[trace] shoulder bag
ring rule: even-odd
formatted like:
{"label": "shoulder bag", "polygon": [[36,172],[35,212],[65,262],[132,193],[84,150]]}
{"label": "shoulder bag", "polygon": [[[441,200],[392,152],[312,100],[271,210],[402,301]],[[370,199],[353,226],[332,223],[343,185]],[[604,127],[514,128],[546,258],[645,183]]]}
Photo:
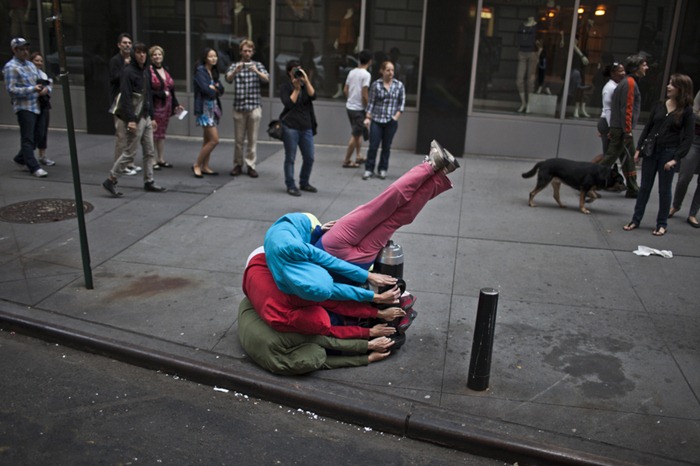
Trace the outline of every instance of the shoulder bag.
{"label": "shoulder bag", "polygon": [[671,113],[668,113],[663,121],[661,126],[658,131],[654,134],[645,138],[640,148],[640,157],[649,157],[653,155],[655,150],[656,142],[657,138],[662,132]]}

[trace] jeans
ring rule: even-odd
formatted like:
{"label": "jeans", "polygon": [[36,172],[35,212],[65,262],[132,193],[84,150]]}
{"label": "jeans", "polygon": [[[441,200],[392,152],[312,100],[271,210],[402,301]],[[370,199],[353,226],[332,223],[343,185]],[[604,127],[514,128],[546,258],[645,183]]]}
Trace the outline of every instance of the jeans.
{"label": "jeans", "polygon": [[313,133],[311,129],[303,130],[297,130],[284,126],[283,137],[283,142],[285,151],[284,170],[285,182],[287,189],[295,189],[296,185],[294,179],[294,166],[297,147],[299,147],[302,157],[302,165],[299,177],[300,187],[309,186],[309,180],[314,161],[314,146]]}
{"label": "jeans", "polygon": [[398,122],[392,118],[388,123],[378,123],[372,120],[370,128],[369,147],[365,164],[366,171],[374,172],[376,161],[376,157],[380,142],[382,147],[379,163],[377,167],[378,171],[388,171],[391,144],[398,128]]}
{"label": "jeans", "polygon": [[36,158],[34,153],[36,145],[37,127],[37,123],[39,119],[39,115],[27,110],[19,110],[16,115],[20,129],[21,145],[20,150],[14,158],[15,163],[26,165],[32,174],[41,168]]}
{"label": "jeans", "polygon": [[664,148],[656,151],[652,156],[642,158],[642,168],[641,181],[638,196],[636,200],[632,222],[638,225],[640,225],[657,173],[659,180],[659,209],[657,215],[656,224],[657,228],[662,227],[667,228],[667,223],[672,197],[672,185],[674,174],[674,170],[665,170],[664,165],[672,159],[677,148]]}

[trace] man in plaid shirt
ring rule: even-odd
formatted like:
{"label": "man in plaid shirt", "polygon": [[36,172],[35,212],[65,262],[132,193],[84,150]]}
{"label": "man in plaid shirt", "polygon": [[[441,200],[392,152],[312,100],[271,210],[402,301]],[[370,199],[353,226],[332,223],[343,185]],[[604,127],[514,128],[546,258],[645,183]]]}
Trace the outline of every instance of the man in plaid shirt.
{"label": "man in plaid shirt", "polygon": [[29,59],[29,43],[23,38],[13,38],[10,44],[14,57],[4,65],[3,71],[6,87],[11,99],[14,111],[17,116],[18,123],[20,127],[21,147],[14,160],[18,165],[26,166],[33,175],[39,177],[46,177],[48,173],[41,168],[34,154],[35,148],[35,132],[38,119],[41,113],[38,97],[49,94],[49,88],[37,83],[41,77],[36,67]]}
{"label": "man in plaid shirt", "polygon": [[248,175],[252,178],[257,178],[259,173],[255,170],[256,162],[256,149],[258,132],[262,114],[260,94],[260,88],[261,82],[269,83],[269,75],[262,63],[251,60],[255,50],[254,43],[250,40],[243,40],[239,46],[241,61],[231,65],[227,71],[225,78],[227,82],[234,83],[234,90],[233,113],[235,136],[235,146],[231,176],[237,176],[242,173],[243,157],[243,145],[247,136],[248,143],[245,159]]}

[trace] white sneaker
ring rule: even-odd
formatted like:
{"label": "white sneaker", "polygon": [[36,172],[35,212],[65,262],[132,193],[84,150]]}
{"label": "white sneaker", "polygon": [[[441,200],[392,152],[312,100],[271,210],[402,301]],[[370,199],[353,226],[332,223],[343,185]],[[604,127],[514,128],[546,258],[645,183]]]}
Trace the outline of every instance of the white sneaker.
{"label": "white sneaker", "polygon": [[362,178],[364,180],[366,180],[372,177],[373,177],[373,172],[366,170],[363,175]]}
{"label": "white sneaker", "polygon": [[378,178],[383,180],[385,179],[387,175],[387,171],[385,170],[380,170],[378,176]]}
{"label": "white sneaker", "polygon": [[129,167],[125,167],[122,171],[122,175],[129,176],[133,176],[137,174],[137,171],[135,170],[130,169]]}
{"label": "white sneaker", "polygon": [[55,165],[55,161],[52,160],[47,158],[40,158],[39,161],[42,165],[48,166],[52,166]]}
{"label": "white sneaker", "polygon": [[137,173],[141,172],[142,171],[142,167],[138,166],[131,166],[129,168]]}
{"label": "white sneaker", "polygon": [[39,177],[45,177],[49,174],[46,171],[40,168],[31,174],[34,176]]}

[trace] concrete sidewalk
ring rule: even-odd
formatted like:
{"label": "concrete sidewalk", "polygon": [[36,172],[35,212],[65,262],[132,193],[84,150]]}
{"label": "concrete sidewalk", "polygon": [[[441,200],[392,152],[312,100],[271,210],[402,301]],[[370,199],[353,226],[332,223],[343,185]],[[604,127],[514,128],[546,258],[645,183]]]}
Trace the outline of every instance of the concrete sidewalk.
{"label": "concrete sidewalk", "polygon": [[[631,218],[634,201],[611,192],[591,205],[591,216],[577,212],[577,193],[563,188],[562,197],[570,209],[558,209],[548,188],[537,197],[538,208],[527,207],[527,194],[535,183],[520,177],[535,161],[465,156],[460,169],[450,176],[455,187],[432,201],[413,224],[401,229],[393,239],[405,248],[405,280],[417,299],[418,318],[410,328],[406,345],[385,361],[362,368],[322,371],[303,377],[278,377],[260,370],[244,354],[238,342],[236,324],[243,268],[247,255],[262,243],[264,232],[276,218],[290,211],[312,211],[323,221],[335,219],[374,197],[398,176],[422,160],[422,156],[394,150],[388,180],[361,180],[362,169],[341,169],[344,147],[318,146],[311,182],[320,192],[295,198],[284,193],[281,143],[260,143],[260,178],[230,177],[233,143],[224,140],[214,152],[211,166],[222,175],[196,180],[190,170],[201,141],[169,138],[166,143],[167,159],[176,167],[156,172],[156,181],[170,189],[167,193],[145,193],[140,175],[119,180],[124,197],[114,200],[100,187],[112,163],[113,137],[77,133],[83,199],[95,207],[86,216],[94,290],[85,288],[76,220],[34,224],[0,222],[0,329],[15,329],[151,367],[350,422],[523,464],[700,464],[700,310],[697,287],[700,276],[700,233],[684,223],[694,183],[681,213],[669,221],[669,233],[660,239],[651,235],[659,198],[654,190],[642,227],[627,233],[620,228]],[[0,208],[22,201],[74,198],[66,132],[51,132],[49,155],[58,162],[44,179],[36,179],[11,162],[19,143],[18,129],[0,129],[0,143],[5,149],[0,165]],[[493,287],[500,293],[489,390],[472,392],[466,384],[479,289]],[[639,257],[631,252],[641,245],[673,251],[674,258]]]}

